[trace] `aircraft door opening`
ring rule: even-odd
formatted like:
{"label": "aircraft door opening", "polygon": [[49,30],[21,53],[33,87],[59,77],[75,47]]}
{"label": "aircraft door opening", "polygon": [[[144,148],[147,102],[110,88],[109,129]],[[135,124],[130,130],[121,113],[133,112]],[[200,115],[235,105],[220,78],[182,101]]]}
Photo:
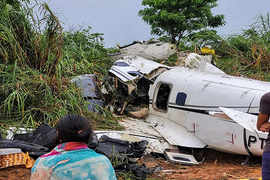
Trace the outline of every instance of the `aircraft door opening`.
{"label": "aircraft door opening", "polygon": [[156,94],[157,94],[154,101],[154,108],[155,108],[161,111],[167,111],[168,107],[169,95],[171,91],[171,86],[172,85],[163,83],[158,86],[158,90]]}

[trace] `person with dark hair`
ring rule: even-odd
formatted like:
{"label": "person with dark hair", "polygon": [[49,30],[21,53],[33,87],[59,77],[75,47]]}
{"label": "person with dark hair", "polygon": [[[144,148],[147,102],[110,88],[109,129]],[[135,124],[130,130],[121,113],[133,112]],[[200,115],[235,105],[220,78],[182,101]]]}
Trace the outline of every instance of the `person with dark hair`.
{"label": "person with dark hair", "polygon": [[40,179],[61,179],[65,180],[72,179],[80,179],[103,180],[117,180],[116,175],[111,163],[107,157],[103,155],[97,153],[91,149],[88,148],[86,144],[93,138],[94,132],[92,129],[90,121],[86,118],[82,116],[69,114],[63,117],[64,118],[59,119],[54,128],[57,130],[57,138],[60,144],[55,147],[51,152],[38,158],[32,168],[31,173],[31,180]]}
{"label": "person with dark hair", "polygon": [[[260,104],[259,113],[257,121],[257,129],[260,131],[264,132],[269,132],[270,126],[269,122],[270,112],[270,92],[268,92],[263,95],[260,100]],[[263,149],[262,162],[262,178],[263,180],[270,179],[270,134],[268,133],[268,135],[265,141],[265,144]]]}

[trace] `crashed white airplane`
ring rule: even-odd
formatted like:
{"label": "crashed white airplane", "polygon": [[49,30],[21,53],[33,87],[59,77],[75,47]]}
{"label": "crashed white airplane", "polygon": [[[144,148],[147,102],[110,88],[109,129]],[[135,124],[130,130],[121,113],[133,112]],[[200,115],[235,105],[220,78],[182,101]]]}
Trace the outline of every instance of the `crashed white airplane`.
{"label": "crashed white airplane", "polygon": [[[116,61],[115,65],[111,68],[110,73],[116,76],[124,83],[128,83],[143,76],[154,80],[149,89],[149,111],[145,119],[139,120],[143,123],[147,123],[148,127],[157,131],[161,136],[165,138],[170,145],[193,148],[210,148],[229,153],[254,156],[261,156],[267,134],[257,130],[256,125],[257,116],[259,112],[259,102],[262,95],[270,90],[270,83],[241,77],[229,76],[211,64],[203,61],[197,69],[192,69],[184,67],[170,67],[144,59],[140,57],[132,56]],[[125,128],[131,128],[126,121]],[[141,127],[137,127],[137,131],[143,131]],[[145,130],[146,134],[152,131]]]}

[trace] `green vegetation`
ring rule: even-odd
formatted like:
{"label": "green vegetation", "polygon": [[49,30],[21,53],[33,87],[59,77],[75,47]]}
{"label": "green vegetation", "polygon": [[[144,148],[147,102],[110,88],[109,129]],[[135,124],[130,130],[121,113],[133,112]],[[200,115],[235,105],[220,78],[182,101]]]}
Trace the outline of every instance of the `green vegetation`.
{"label": "green vegetation", "polygon": [[214,49],[216,53],[215,62],[218,68],[231,75],[242,76],[259,80],[270,81],[269,71],[270,65],[270,47],[269,43],[270,37],[270,23],[269,14],[264,15],[260,15],[254,18],[255,22],[247,29],[242,29],[241,33],[228,35],[227,37],[222,37],[216,34],[214,30],[201,31],[195,34],[191,37],[187,37],[183,38],[178,47],[179,51],[187,50],[193,52],[205,46],[210,46]]}
{"label": "green vegetation", "polygon": [[[91,120],[95,128],[110,129],[120,129],[116,119],[105,109],[102,117],[87,111],[87,104],[84,100],[79,89],[69,82],[70,79],[78,75],[96,73],[100,79],[106,75],[113,62],[107,55],[107,51],[114,51],[114,49],[104,49],[102,34],[91,34],[91,27],[84,29],[68,31],[63,32],[61,24],[56,15],[47,4],[36,4],[39,8],[41,17],[34,19],[35,15],[28,3],[18,6],[18,1],[10,1],[16,3],[14,6],[3,1],[1,5],[2,10],[0,13],[0,84],[1,88],[0,95],[0,115],[1,119],[0,124],[2,130],[10,126],[22,126],[34,128],[42,122],[46,122],[53,126],[56,120],[67,113],[73,113],[83,115]],[[215,62],[218,67],[229,74],[248,77],[256,79],[269,81],[269,51],[270,25],[269,14],[256,17],[255,22],[247,29],[238,34],[233,34],[226,37],[221,37],[217,35],[215,31],[206,29],[192,34],[192,36],[181,37],[178,48],[181,50],[187,50],[194,51],[203,47],[209,44],[216,52]],[[171,66],[177,58],[175,53],[168,61]],[[208,11],[214,6],[216,1],[209,1]],[[170,38],[160,37],[164,40],[171,40]],[[153,1],[143,1],[147,4]],[[165,5],[170,1],[164,1]],[[223,16],[220,20],[223,22]]]}
{"label": "green vegetation", "polygon": [[34,128],[44,121],[53,127],[55,121],[67,113],[71,113],[83,115],[93,121],[92,123],[95,128],[110,129],[108,128],[120,129],[116,119],[104,110],[104,117],[100,117],[87,111],[87,102],[82,98],[80,90],[68,81],[76,75],[96,73],[101,76],[106,74],[112,63],[106,54],[107,51],[100,42],[102,39],[101,34],[90,34],[90,27],[86,29],[67,32],[62,32],[62,27],[57,17],[51,10],[47,4],[38,4],[41,16],[37,20],[28,4],[22,5],[18,10],[16,2],[16,8],[9,4],[5,4],[0,14],[0,84],[1,88],[0,97],[0,115],[1,119],[0,124],[3,129],[13,126],[19,127],[30,127]]}
{"label": "green vegetation", "polygon": [[[106,75],[113,62],[107,55],[108,50],[114,53],[115,49],[104,49],[102,34],[91,34],[91,28],[63,32],[61,23],[56,15],[47,4],[35,4],[40,7],[39,18],[37,18],[26,0],[24,6],[18,0],[0,1],[0,89],[0,134],[6,134],[5,129],[11,126],[20,127],[35,127],[43,122],[53,126],[56,120],[68,113],[80,114],[91,120],[95,129],[109,129],[120,130],[117,120],[104,108],[102,117],[87,110],[87,103],[81,95],[81,91],[75,85],[71,84],[69,80],[78,75],[96,73],[100,79]],[[139,12],[145,21],[152,25],[152,33],[159,35],[166,33],[171,37],[160,37],[165,41],[175,42],[177,37],[178,50],[195,51],[209,44],[216,52],[215,63],[222,70],[231,75],[243,76],[261,80],[270,81],[269,73],[270,25],[269,14],[257,16],[250,28],[239,33],[223,37],[218,36],[214,30],[205,29],[208,27],[216,27],[224,24],[222,15],[212,16],[210,9],[216,5],[216,0],[202,1],[194,1],[144,0],[143,4],[151,6]],[[136,179],[131,173],[119,175],[124,179]],[[178,57],[175,53],[168,61],[171,66]],[[175,13],[180,8],[189,7],[188,9]],[[160,6],[166,9],[160,10]],[[167,9],[173,9],[172,13]],[[214,23],[209,23],[212,19]]]}
{"label": "green vegetation", "polygon": [[220,37],[219,43],[214,44],[214,48],[221,57],[217,62],[219,67],[229,74],[239,75],[243,75],[250,78],[269,81],[270,79],[269,75],[270,51],[270,47],[269,43],[270,39],[270,27],[269,14],[264,15],[266,16],[260,15],[255,18],[255,22],[251,25],[249,29],[245,30],[238,34],[231,35],[226,38],[222,39]]}
{"label": "green vegetation", "polygon": [[143,0],[142,4],[147,7],[139,11],[139,16],[141,16],[143,20],[151,26],[151,33],[158,36],[165,35],[171,38],[172,43],[176,43],[179,44],[184,37],[189,37],[194,36],[197,32],[207,28],[215,28],[221,26],[225,24],[224,15],[212,15],[211,9],[217,6],[217,0],[161,0]]}

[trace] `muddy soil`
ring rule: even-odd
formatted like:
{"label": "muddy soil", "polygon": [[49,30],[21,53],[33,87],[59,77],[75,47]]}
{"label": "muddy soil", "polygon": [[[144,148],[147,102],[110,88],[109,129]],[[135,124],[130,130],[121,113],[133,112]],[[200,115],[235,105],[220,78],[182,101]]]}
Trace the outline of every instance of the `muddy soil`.
{"label": "muddy soil", "polygon": [[15,166],[11,167],[2,169],[0,169],[0,180],[28,180],[30,179],[31,169],[28,169],[22,166]]}
{"label": "muddy soil", "polygon": [[[202,158],[199,165],[187,166],[170,162],[161,156],[151,155],[144,156],[139,163],[144,163],[148,167],[153,167],[157,166],[156,171],[152,175],[147,177],[147,179],[168,180],[196,180],[229,180],[259,178],[261,177],[261,157],[251,157],[245,166],[241,163],[245,162],[246,156],[233,155],[212,150],[207,150],[207,153],[204,152],[203,155],[197,156],[197,160]],[[30,177],[31,170],[23,167],[9,167],[11,168],[0,169],[0,180],[28,180]]]}
{"label": "muddy soil", "polygon": [[161,157],[159,158],[154,158],[150,156],[142,158],[147,167],[153,167],[157,165],[160,167],[160,170],[155,172],[149,178],[153,179],[162,180],[170,180],[174,179],[181,180],[226,180],[247,179],[256,179],[261,177],[261,157],[251,157],[245,165],[246,156],[234,155],[220,152],[213,150],[207,150],[207,153],[202,160],[198,165],[187,166],[170,162]]}

